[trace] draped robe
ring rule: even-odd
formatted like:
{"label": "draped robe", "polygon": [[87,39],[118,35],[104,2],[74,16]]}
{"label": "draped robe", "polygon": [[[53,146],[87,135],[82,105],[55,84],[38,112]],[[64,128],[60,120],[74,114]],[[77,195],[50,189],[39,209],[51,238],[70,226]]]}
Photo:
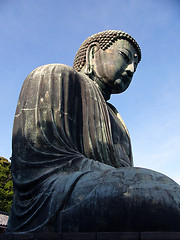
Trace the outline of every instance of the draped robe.
{"label": "draped robe", "polygon": [[120,231],[180,231],[180,186],[164,175],[151,170],[133,167],[130,139],[124,123],[114,107],[106,102],[98,86],[86,76],[65,65],[57,64],[49,64],[36,69],[24,80],[17,107],[14,122],[13,132],[12,173],[14,188],[13,202],[7,228],[7,232],[79,232]]}
{"label": "draped robe", "polygon": [[127,167],[132,166],[132,157],[130,139],[124,123],[113,106],[109,104],[107,104],[97,85],[90,79],[86,76],[77,72],[70,67],[60,64],[49,64],[38,68],[28,75],[23,84],[19,98],[14,121],[13,135],[12,172],[14,184],[14,197],[12,210],[8,226],[9,231],[35,231],[46,226],[64,209],[74,187],[81,177],[88,173],[95,171],[103,173],[107,170],[119,167]]}

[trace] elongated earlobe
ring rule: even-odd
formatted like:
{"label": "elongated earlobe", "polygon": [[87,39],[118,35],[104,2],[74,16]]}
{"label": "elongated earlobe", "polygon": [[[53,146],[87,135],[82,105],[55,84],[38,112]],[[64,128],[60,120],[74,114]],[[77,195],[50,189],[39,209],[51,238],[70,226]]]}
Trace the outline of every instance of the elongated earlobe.
{"label": "elongated earlobe", "polygon": [[86,64],[84,71],[85,74],[89,76],[92,72],[92,68],[90,64],[88,64],[90,63]]}
{"label": "elongated earlobe", "polygon": [[99,44],[100,43],[94,42],[90,44],[87,49],[86,54],[86,65],[84,71],[85,74],[89,76],[93,73],[93,66],[94,66],[93,64],[95,51],[98,51],[100,47]]}

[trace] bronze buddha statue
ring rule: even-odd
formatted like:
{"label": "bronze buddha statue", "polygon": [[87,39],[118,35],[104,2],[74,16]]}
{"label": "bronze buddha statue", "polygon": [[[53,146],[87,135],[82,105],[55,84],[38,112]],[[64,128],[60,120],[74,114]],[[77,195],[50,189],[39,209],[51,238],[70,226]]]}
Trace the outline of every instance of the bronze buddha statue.
{"label": "bronze buddha statue", "polygon": [[141,50],[136,41],[129,34],[114,30],[97,33],[83,42],[75,57],[73,68],[60,64],[51,64],[42,66],[32,71],[24,81],[18,102],[13,128],[12,173],[14,184],[14,197],[7,232],[54,232],[59,233],[63,232],[140,231],[180,231],[180,186],[168,177],[160,173],[147,169],[133,167],[131,144],[129,134],[123,121],[115,107],[107,102],[111,94],[123,92],[128,88],[137,66],[141,59]]}

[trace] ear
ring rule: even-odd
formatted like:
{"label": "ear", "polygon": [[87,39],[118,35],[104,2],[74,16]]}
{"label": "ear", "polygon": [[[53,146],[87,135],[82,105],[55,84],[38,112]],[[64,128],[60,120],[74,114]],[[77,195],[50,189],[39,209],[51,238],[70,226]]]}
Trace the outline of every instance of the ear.
{"label": "ear", "polygon": [[85,74],[89,75],[91,74],[93,70],[94,58],[95,53],[100,49],[100,46],[98,42],[95,42],[91,43],[88,47],[86,51],[86,62],[85,71],[84,69]]}

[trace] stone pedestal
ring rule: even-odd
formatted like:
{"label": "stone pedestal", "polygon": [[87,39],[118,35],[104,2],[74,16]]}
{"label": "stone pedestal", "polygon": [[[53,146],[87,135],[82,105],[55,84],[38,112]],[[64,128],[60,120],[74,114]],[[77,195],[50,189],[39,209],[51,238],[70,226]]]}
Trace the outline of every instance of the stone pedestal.
{"label": "stone pedestal", "polygon": [[13,234],[4,234],[0,235],[0,240],[180,240],[180,232],[98,232],[96,233],[67,233],[57,234],[51,233],[53,234],[47,233],[38,233],[18,234],[19,233]]}

